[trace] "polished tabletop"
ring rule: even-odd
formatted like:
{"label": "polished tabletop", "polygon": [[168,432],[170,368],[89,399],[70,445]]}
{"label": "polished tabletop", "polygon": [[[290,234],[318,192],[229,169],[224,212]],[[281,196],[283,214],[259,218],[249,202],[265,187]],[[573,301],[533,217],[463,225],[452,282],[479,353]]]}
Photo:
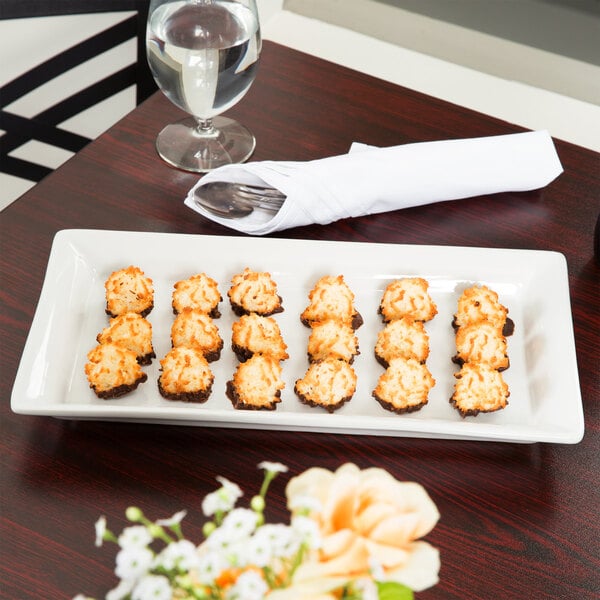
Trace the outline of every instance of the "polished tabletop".
{"label": "polished tabletop", "polygon": [[[14,414],[10,408],[11,390],[42,286],[55,232],[73,228],[239,236],[185,208],[182,198],[198,177],[166,166],[157,156],[153,145],[158,130],[182,114],[157,93],[0,214],[1,463],[1,597],[20,600],[69,598],[80,592],[99,597],[115,584],[113,548],[94,548],[94,521],[103,513],[111,524],[125,526],[124,508],[135,504],[154,517],[168,516],[185,507],[187,534],[200,540],[202,497],[214,489],[217,474],[255,491],[257,462],[268,459],[288,464],[292,476],[313,465],[334,469],[346,462],[385,468],[398,479],[421,482],[438,507],[442,518],[426,539],[441,551],[440,582],[417,598],[597,598],[600,593],[600,367],[599,263],[594,260],[593,234],[600,207],[600,154],[555,139],[565,173],[540,192],[507,193],[431,205],[279,232],[271,237],[558,251],[566,257],[585,430],[580,444],[522,443],[427,439],[69,420]],[[308,160],[346,152],[353,141],[383,146],[422,141],[503,134],[520,131],[518,127],[274,44],[265,42],[259,76],[247,96],[228,113],[251,127],[258,141],[253,160]],[[267,517],[274,520],[286,519],[284,488],[288,475],[274,481]]]}

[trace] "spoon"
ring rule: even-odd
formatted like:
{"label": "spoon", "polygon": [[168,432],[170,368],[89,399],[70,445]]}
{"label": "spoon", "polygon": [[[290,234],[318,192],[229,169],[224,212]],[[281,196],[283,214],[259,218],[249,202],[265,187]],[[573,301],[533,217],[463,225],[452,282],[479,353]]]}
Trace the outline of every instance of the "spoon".
{"label": "spoon", "polygon": [[196,204],[202,207],[213,214],[225,218],[240,218],[251,214],[256,207],[271,212],[276,212],[281,208],[286,196],[275,188],[258,186],[229,182],[216,181],[207,183],[197,188],[194,193]]}

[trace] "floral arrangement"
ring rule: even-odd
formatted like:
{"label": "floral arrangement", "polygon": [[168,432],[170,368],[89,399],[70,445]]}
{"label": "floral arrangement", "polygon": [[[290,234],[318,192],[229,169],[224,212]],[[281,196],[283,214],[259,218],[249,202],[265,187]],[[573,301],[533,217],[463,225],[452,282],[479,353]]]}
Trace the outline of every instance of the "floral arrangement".
{"label": "floral arrangement", "polygon": [[[235,506],[244,493],[236,484],[222,477],[216,477],[221,487],[204,497],[201,510],[208,519],[203,528],[204,541],[198,546],[184,537],[182,530],[183,510],[168,519],[151,521],[136,507],[127,508],[126,517],[133,523],[117,536],[107,528],[106,518],[102,517],[96,522],[96,546],[108,541],[118,544],[115,572],[121,582],[105,596],[107,600],[316,600],[403,600],[413,598],[413,591],[420,591],[437,583],[440,563],[438,551],[420,538],[431,531],[439,518],[439,512],[423,487],[415,483],[397,481],[384,469],[372,468],[361,470],[353,464],[345,464],[334,472],[320,468],[311,468],[289,481],[286,490],[290,524],[268,524],[264,519],[265,500],[270,483],[280,473],[288,471],[281,463],[263,462],[258,465],[265,473],[260,493],[251,498],[248,509]],[[79,594],[74,600],[92,600]]]}

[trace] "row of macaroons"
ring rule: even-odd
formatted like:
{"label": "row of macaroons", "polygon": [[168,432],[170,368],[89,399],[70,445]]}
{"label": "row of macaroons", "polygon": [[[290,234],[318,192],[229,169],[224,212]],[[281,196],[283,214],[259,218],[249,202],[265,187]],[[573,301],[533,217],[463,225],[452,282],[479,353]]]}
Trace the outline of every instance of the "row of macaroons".
{"label": "row of macaroons", "polygon": [[307,349],[309,365],[303,377],[295,382],[294,390],[300,401],[309,406],[320,407],[331,413],[340,408],[354,396],[357,383],[357,377],[352,365],[355,356],[359,354],[358,339],[354,331],[363,324],[363,319],[354,304],[355,297],[342,275],[334,276],[327,275],[319,279],[309,293],[309,303],[301,315],[301,321],[310,328]]}
{"label": "row of macaroons", "polygon": [[283,340],[279,326],[273,315],[283,311],[282,300],[278,293],[277,285],[269,273],[256,271],[246,268],[243,272],[234,276],[228,294],[232,309],[239,319],[232,324],[232,348],[239,361],[236,369],[226,386],[226,394],[234,408],[252,410],[274,410],[281,401],[281,393],[285,386],[282,376],[282,362],[288,358],[287,346]]}
{"label": "row of macaroons", "polygon": [[132,391],[147,380],[147,375],[140,366],[149,364],[155,356],[152,344],[152,326],[145,318],[154,308],[154,295],[153,282],[137,266],[130,266],[111,273],[105,282],[106,307],[105,312],[112,318],[108,327],[101,331],[96,338],[98,345],[89,352],[84,369],[90,386],[98,397],[105,399],[120,397]]}
{"label": "row of macaroons", "polygon": [[452,360],[462,368],[455,375],[455,389],[450,401],[463,417],[498,411],[507,407],[510,392],[501,372],[509,368],[507,336],[512,335],[515,323],[508,317],[508,310],[499,300],[497,292],[484,285],[469,287],[463,291],[458,301],[457,311],[454,319],[456,354]]}
{"label": "row of macaroons", "polygon": [[418,411],[428,403],[430,390],[436,383],[426,364],[430,352],[429,339],[424,323],[434,318],[438,311],[436,306],[429,293],[429,282],[421,277],[407,277],[392,281],[384,290],[379,310],[385,324],[384,328],[378,333],[375,349],[375,355],[378,361],[385,369],[379,378],[372,395],[385,409],[400,414]]}

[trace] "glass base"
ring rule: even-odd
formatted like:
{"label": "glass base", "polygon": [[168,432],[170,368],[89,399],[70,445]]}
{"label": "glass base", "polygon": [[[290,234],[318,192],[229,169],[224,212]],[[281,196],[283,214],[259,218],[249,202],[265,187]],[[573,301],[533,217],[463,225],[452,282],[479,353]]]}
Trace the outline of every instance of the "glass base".
{"label": "glass base", "polygon": [[255,149],[256,141],[252,133],[245,127],[231,118],[217,116],[212,119],[213,128],[205,132],[199,128],[196,119],[189,117],[167,126],[158,134],[156,142],[156,148],[161,158],[171,165],[180,169],[193,172],[204,173],[224,165],[242,163],[250,157]]}

